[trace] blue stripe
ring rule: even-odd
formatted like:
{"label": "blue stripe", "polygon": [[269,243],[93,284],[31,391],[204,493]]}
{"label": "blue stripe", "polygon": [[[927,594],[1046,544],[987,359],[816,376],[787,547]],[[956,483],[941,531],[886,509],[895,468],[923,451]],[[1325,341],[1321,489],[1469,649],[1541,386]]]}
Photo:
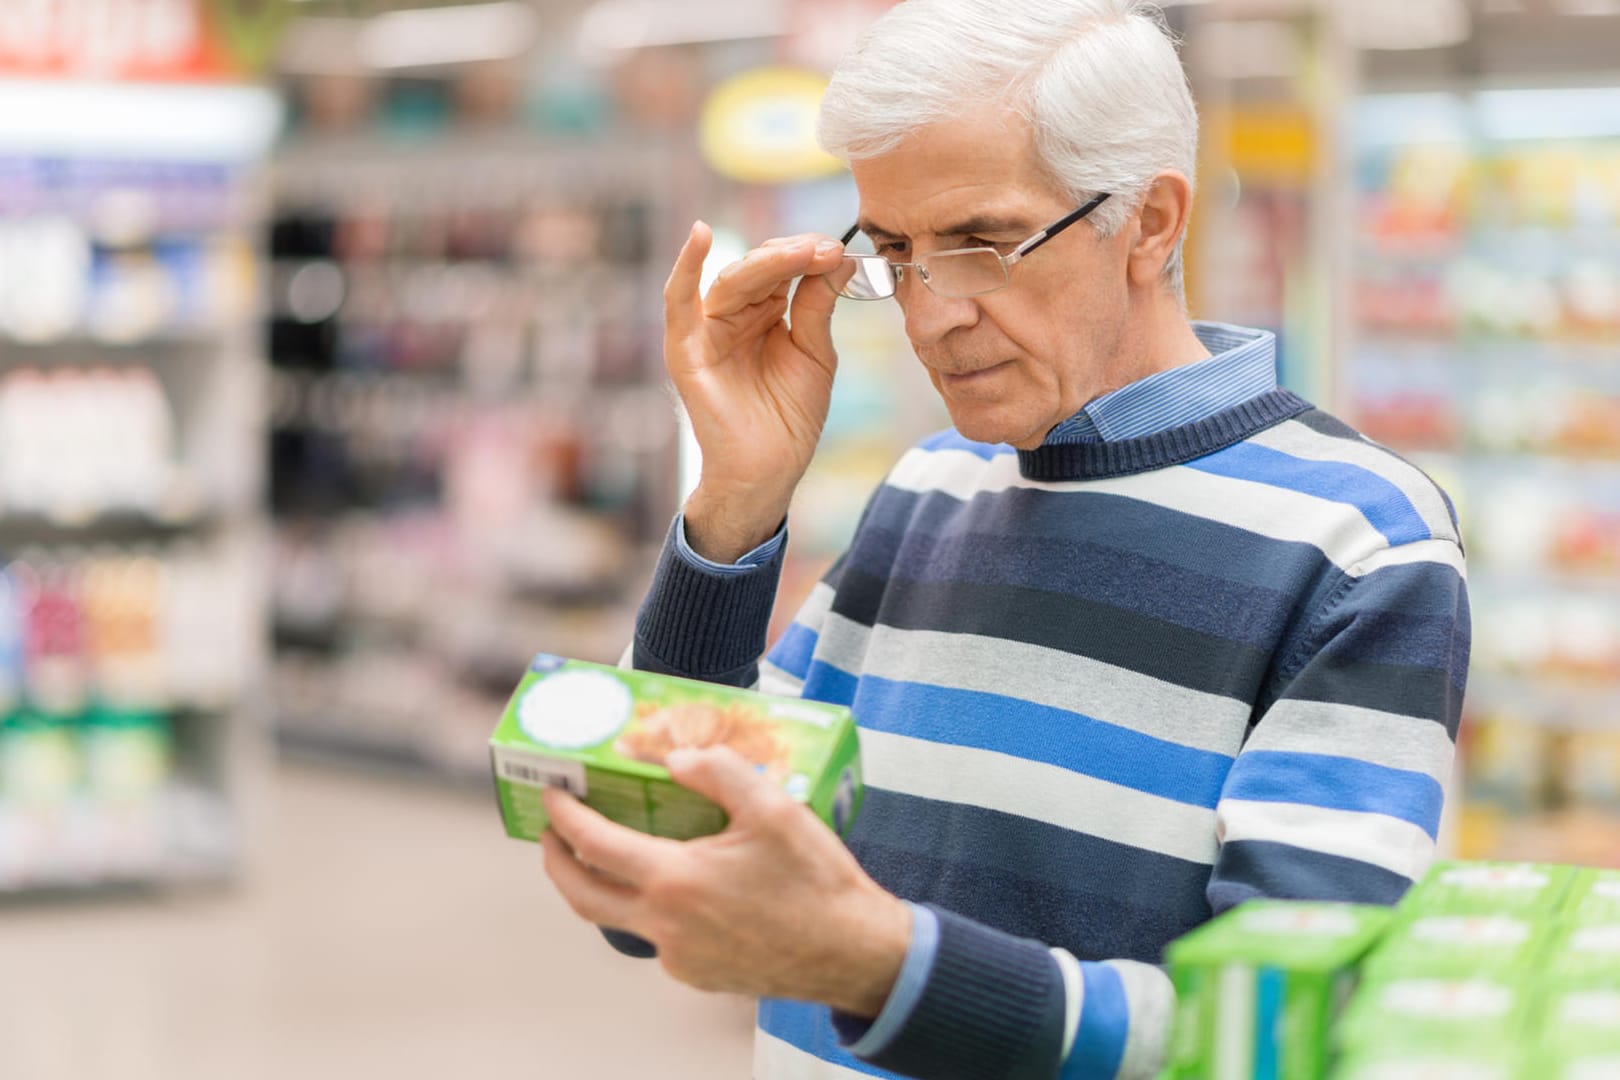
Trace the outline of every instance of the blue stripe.
{"label": "blue stripe", "polygon": [[887,1078],[895,1075],[876,1068],[852,1056],[840,1047],[827,1006],[801,1002],[767,998],[760,1001],[757,1016],[760,1029],[820,1059],[869,1076]]}
{"label": "blue stripe", "polygon": [[1417,772],[1390,768],[1344,757],[1316,754],[1253,750],[1241,754],[1231,769],[1224,792],[1226,798],[1270,802],[1301,804],[1329,809],[1380,814],[1406,821],[1423,829],[1432,838],[1436,838],[1444,792],[1436,778]]}
{"label": "blue stripe", "polygon": [[859,683],[856,677],[824,661],[816,660],[810,664],[800,696],[810,700],[847,706],[853,705]]}
{"label": "blue stripe", "polygon": [[1130,1019],[1127,998],[1118,972],[1104,963],[1082,963],[1084,991],[1079,1027],[1073,1047],[1060,1075],[1063,1080],[1106,1080],[1116,1075],[1124,1055]]}
{"label": "blue stripe", "polygon": [[814,650],[819,638],[818,633],[797,622],[792,622],[768,654],[771,663],[800,679],[804,679],[808,673]]}
{"label": "blue stripe", "polygon": [[1262,968],[1257,971],[1256,989],[1255,1027],[1253,1037],[1254,1057],[1253,1080],[1279,1080],[1278,1040],[1281,1032],[1279,1023],[1285,980],[1284,974],[1273,968]]}
{"label": "blue stripe", "polygon": [[968,440],[953,429],[947,429],[929,436],[918,442],[916,448],[931,452],[945,450],[967,451],[987,461],[999,456],[1015,454],[1014,448],[1005,444],[986,444]]}
{"label": "blue stripe", "polygon": [[1212,474],[1257,482],[1354,506],[1393,546],[1432,538],[1431,530],[1400,488],[1363,468],[1344,463],[1306,460],[1246,441],[1189,463],[1187,467]]}
{"label": "blue stripe", "polygon": [[1173,743],[1074,712],[995,694],[898,681],[863,675],[851,706],[864,727],[952,745],[976,748],[1042,762],[1189,805],[1214,808],[1232,761],[1230,757]]}

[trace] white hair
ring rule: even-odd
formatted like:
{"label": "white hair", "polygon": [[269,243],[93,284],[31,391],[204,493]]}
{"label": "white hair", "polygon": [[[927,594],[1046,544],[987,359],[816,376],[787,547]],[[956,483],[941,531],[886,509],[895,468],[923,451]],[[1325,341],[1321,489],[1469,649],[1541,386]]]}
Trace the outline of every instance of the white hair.
{"label": "white hair", "polygon": [[[917,129],[981,107],[999,105],[1028,122],[1038,160],[1058,188],[1078,204],[1097,193],[1113,193],[1090,219],[1101,236],[1116,235],[1160,170],[1173,169],[1195,179],[1199,121],[1184,71],[1159,7],[1136,0],[903,0],[871,25],[837,64],[821,106],[820,139],[826,150],[846,163],[887,153]],[[1184,292],[1180,243],[1165,266],[1165,282],[1179,296]]]}

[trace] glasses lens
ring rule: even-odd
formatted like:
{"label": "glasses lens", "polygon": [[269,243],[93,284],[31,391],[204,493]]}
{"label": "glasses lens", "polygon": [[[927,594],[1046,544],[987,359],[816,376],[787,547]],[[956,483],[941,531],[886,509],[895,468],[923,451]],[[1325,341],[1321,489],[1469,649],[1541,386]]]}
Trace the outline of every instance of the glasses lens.
{"label": "glasses lens", "polygon": [[891,297],[895,292],[895,279],[893,269],[887,260],[878,255],[845,255],[840,266],[828,276],[839,295],[858,300],[873,300]]}
{"label": "glasses lens", "polygon": [[929,288],[939,295],[949,297],[970,297],[994,291],[1004,287],[1008,283],[1007,271],[998,254],[990,249],[971,249],[963,251],[940,253],[924,257],[920,260]]}

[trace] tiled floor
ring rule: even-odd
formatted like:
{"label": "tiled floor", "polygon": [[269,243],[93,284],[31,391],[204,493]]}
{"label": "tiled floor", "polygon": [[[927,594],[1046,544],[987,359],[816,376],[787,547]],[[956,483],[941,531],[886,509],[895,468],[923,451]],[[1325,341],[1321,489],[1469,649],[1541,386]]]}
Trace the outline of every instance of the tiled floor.
{"label": "tiled floor", "polygon": [[251,882],[229,893],[0,907],[0,1076],[7,1080],[245,1080],[301,1078],[552,1078],[694,1080],[748,1076],[752,1006],[741,999],[698,994],[668,980],[656,964],[622,959],[572,916],[549,889],[535,847],[504,838],[490,798],[300,766],[277,771],[260,870]]}

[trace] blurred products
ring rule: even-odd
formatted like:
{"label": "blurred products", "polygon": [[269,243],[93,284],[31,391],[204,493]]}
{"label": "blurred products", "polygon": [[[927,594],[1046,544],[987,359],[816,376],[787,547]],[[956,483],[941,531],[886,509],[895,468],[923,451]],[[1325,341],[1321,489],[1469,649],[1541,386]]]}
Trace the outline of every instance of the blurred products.
{"label": "blurred products", "polygon": [[1354,420],[1369,436],[1415,456],[1456,498],[1469,553],[1474,630],[1473,664],[1460,751],[1462,806],[1458,838],[1461,854],[1620,863],[1620,515],[1620,125],[1603,126],[1620,97],[1617,90],[1580,92],[1590,131],[1581,137],[1543,137],[1533,122],[1508,129],[1507,116],[1552,115],[1568,103],[1559,91],[1374,96],[1364,100],[1358,122],[1358,224],[1353,295],[1358,340],[1345,376]]}

